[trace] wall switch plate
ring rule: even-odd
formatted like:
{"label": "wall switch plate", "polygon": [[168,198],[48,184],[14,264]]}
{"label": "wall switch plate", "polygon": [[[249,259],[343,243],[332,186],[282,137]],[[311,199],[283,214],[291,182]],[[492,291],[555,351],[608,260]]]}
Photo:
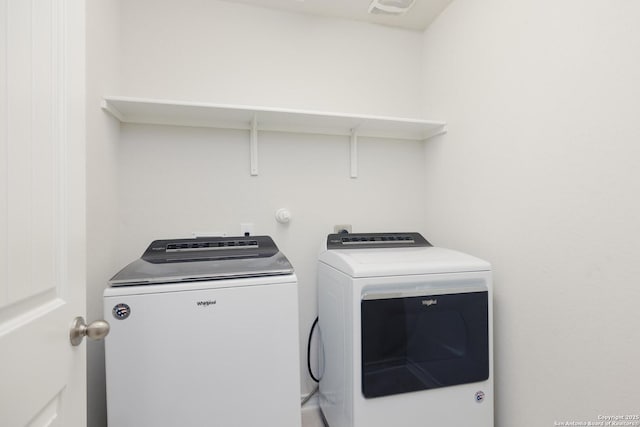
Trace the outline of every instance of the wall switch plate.
{"label": "wall switch plate", "polygon": [[344,233],[345,231],[349,233],[353,232],[352,231],[352,225],[350,224],[337,224],[339,225],[334,225],[334,233],[338,234],[339,233]]}

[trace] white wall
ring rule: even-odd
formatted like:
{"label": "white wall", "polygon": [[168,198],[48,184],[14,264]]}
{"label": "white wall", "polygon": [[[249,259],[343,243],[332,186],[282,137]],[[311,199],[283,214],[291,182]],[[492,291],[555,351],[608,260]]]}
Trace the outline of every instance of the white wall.
{"label": "white wall", "polygon": [[[338,224],[353,223],[354,231],[421,230],[425,204],[420,195],[423,178],[424,147],[422,143],[359,139],[359,179],[349,179],[349,138],[261,132],[259,151],[260,176],[249,176],[249,132],[194,128],[124,125],[118,147],[118,205],[117,263],[120,267],[140,256],[152,239],[190,236],[192,231],[221,231],[238,235],[240,222],[253,222],[257,234],[270,234],[294,265],[299,278],[302,393],[310,391],[313,385],[306,372],[306,343],[308,330],[316,314],[315,263],[321,240]],[[385,115],[420,116],[422,34],[372,25],[282,12],[217,1],[190,0],[180,1],[135,0],[120,3],[121,55],[121,95]],[[274,211],[282,206],[290,209],[294,218],[287,227],[275,223]],[[390,200],[398,201],[403,208],[398,209]]]}
{"label": "white wall", "polygon": [[[87,188],[87,322],[103,318],[102,292],[108,280],[117,268],[115,237],[118,228],[117,209],[118,200],[117,195],[117,152],[119,137],[119,123],[99,108],[103,94],[117,91],[119,68],[119,3],[111,0],[93,0],[86,3],[86,48],[87,74],[86,83],[87,159],[86,170]],[[87,426],[92,427],[106,426],[104,355],[104,342],[87,341]]]}
{"label": "white wall", "polygon": [[420,112],[421,34],[368,24],[277,11],[214,0],[136,0],[122,2],[121,24],[124,43],[122,53],[123,91],[126,95],[156,98],[183,99],[220,103],[264,106],[418,117]]}
{"label": "white wall", "polygon": [[447,119],[450,131],[446,136],[427,145],[425,183],[421,190],[428,203],[424,226],[429,237],[438,244],[464,250],[490,260],[495,268],[495,358],[497,427],[553,426],[555,421],[595,421],[599,415],[638,413],[640,366],[640,341],[638,331],[640,206],[640,121],[640,60],[640,3],[621,0],[612,1],[456,0],[424,34],[424,111]]}

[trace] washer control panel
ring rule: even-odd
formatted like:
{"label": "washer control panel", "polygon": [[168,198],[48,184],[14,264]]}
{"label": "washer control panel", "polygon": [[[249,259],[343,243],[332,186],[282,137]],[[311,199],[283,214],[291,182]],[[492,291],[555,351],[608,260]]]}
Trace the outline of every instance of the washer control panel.
{"label": "washer control panel", "polygon": [[249,258],[257,258],[270,257],[278,253],[278,248],[269,236],[241,236],[237,237],[220,237],[181,239],[157,240],[151,243],[141,258],[146,261],[156,264],[177,262],[206,261]]}

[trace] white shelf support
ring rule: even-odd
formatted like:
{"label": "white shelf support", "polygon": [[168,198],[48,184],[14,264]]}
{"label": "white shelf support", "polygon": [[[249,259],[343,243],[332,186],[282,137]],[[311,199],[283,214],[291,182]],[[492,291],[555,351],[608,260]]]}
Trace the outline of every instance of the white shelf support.
{"label": "white shelf support", "polygon": [[425,132],[423,141],[426,141],[437,136],[443,135],[447,133],[448,129],[446,124],[444,124],[438,128],[432,129],[426,132]]}
{"label": "white shelf support", "polygon": [[355,128],[351,130],[350,141],[350,177],[354,179],[358,177],[358,138],[357,131]]}
{"label": "white shelf support", "polygon": [[125,122],[125,118],[123,114],[110,102],[107,100],[103,99],[101,103],[101,108],[106,111],[108,112],[114,117],[121,122]]}
{"label": "white shelf support", "polygon": [[258,176],[258,142],[257,121],[257,117],[254,113],[251,123],[250,136],[250,176]]}

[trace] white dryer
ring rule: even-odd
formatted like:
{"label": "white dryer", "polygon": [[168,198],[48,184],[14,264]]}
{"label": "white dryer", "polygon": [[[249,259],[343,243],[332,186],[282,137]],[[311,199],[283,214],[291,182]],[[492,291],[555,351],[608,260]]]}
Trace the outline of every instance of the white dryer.
{"label": "white dryer", "polygon": [[492,276],[490,264],[477,258],[458,252],[431,246],[419,233],[372,233],[368,234],[334,234],[328,236],[325,247],[319,256],[318,279],[319,327],[324,368],[320,384],[320,407],[328,427],[403,427],[444,426],[493,427],[492,298]]}
{"label": "white dryer", "polygon": [[105,341],[108,423],[109,427],[300,426],[300,400],[297,281],[292,266],[270,238],[265,236],[165,240],[154,241],[140,258],[114,276],[104,294],[104,317],[111,320],[111,332]]}

